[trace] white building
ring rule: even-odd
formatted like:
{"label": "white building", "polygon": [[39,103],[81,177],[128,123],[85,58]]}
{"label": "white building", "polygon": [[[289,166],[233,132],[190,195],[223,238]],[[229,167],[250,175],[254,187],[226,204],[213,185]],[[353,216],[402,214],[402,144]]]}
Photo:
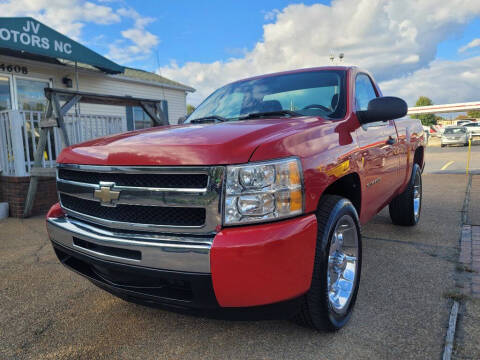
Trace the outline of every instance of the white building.
{"label": "white building", "polygon": [[[25,54],[16,54],[5,49],[0,49],[0,111],[11,110],[44,110],[46,100],[43,94],[43,87],[68,88],[66,82],[71,90],[77,90],[77,86],[74,65],[60,60],[52,60],[48,62],[35,55]],[[170,124],[176,124],[178,119],[186,114],[186,97],[189,91],[193,93],[194,89],[150,72],[129,68],[125,68],[124,72],[119,74],[108,74],[94,68],[82,64],[77,67],[78,71],[78,90],[85,92],[135,97],[162,100],[162,107],[167,110],[166,114]],[[80,110],[81,114],[117,116],[124,118],[126,129],[131,130],[137,129],[142,126],[141,122],[144,118],[140,112],[122,107],[82,104]],[[131,115],[133,122],[129,122]]]}
{"label": "white building", "polygon": [[[43,118],[47,103],[44,93],[44,87],[57,88],[83,92],[158,100],[164,115],[170,124],[177,124],[179,118],[186,115],[186,98],[188,93],[196,91],[188,86],[146,71],[124,67],[116,64],[32,18],[0,18],[0,201],[9,201],[11,192],[5,183],[20,182],[10,177],[28,177],[33,161],[33,155],[39,135],[39,121]],[[140,107],[99,105],[79,103],[71,109],[65,119],[69,139],[71,144],[110,134],[139,129],[152,126],[150,119]],[[56,128],[48,143],[43,162],[43,167],[54,167],[56,156],[61,150],[61,141]]]}

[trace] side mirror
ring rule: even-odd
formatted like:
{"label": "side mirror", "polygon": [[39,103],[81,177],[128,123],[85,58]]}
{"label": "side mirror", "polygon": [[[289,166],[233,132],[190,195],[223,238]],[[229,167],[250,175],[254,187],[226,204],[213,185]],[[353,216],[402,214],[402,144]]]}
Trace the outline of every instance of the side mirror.
{"label": "side mirror", "polygon": [[178,120],[177,124],[182,124],[186,121],[187,117],[188,116],[181,116],[183,117],[179,117]]}
{"label": "side mirror", "polygon": [[408,106],[404,100],[397,97],[391,97],[387,96],[385,97],[380,97],[372,99],[368,104],[368,109],[363,111],[358,111],[357,114],[359,118],[359,121],[363,124],[381,121],[386,121],[395,119],[403,117],[407,114],[408,110]]}

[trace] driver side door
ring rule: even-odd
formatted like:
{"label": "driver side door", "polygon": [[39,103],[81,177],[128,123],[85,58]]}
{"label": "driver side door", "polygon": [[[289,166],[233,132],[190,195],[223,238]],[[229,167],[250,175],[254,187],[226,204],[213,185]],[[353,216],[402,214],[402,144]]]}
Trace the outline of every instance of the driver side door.
{"label": "driver side door", "polygon": [[[398,172],[399,168],[398,145],[397,133],[394,121],[390,120],[364,124],[356,130],[357,139],[360,149],[361,161],[363,173],[362,193],[364,194],[364,199],[363,203],[369,205],[365,209],[369,217],[374,215],[384,207],[390,200],[393,195],[399,180]],[[367,110],[369,101],[376,97],[380,96],[368,75],[364,73],[360,73],[356,75],[355,84],[355,107],[356,111]]]}

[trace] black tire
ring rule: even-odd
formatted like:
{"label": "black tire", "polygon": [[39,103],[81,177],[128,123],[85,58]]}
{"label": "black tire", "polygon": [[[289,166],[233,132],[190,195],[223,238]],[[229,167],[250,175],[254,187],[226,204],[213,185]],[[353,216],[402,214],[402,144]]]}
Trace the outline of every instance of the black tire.
{"label": "black tire", "polygon": [[441,146],[442,148],[446,146],[445,144],[441,144]]}
{"label": "black tire", "polygon": [[[320,201],[316,216],[317,216],[318,228],[314,267],[311,286],[308,292],[303,296],[301,305],[298,313],[295,318],[296,322],[304,326],[319,330],[328,331],[335,331],[340,329],[347,324],[352,314],[358,291],[361,271],[362,257],[361,235],[357,211],[353,205],[349,200],[339,196],[333,195],[324,195]],[[355,277],[353,283],[354,287],[351,294],[349,302],[344,310],[340,314],[330,305],[328,289],[328,264],[330,248],[332,241],[332,236],[340,219],[345,219],[344,215],[348,215],[353,221],[354,226],[358,239],[358,250]]]}
{"label": "black tire", "polygon": [[[392,200],[389,205],[389,211],[392,222],[396,225],[407,226],[415,226],[418,222],[420,218],[422,199],[422,187],[421,170],[418,164],[414,164],[411,177],[407,187],[404,191]],[[418,212],[416,211],[414,202],[416,181],[419,181],[417,190],[419,191],[419,199]]]}

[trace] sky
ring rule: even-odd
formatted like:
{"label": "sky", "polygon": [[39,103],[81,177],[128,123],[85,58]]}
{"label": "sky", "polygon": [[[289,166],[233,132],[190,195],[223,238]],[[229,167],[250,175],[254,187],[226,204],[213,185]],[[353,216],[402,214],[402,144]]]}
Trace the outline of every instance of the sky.
{"label": "sky", "polygon": [[420,95],[428,96],[437,104],[480,100],[480,0],[344,0],[295,2],[282,0],[242,1],[145,0],[141,1],[113,0],[0,0],[0,16],[31,16],[120,64],[154,72],[194,87],[198,91],[188,95],[187,102],[196,105],[218,87],[241,78],[272,72],[331,64],[329,54],[345,53],[344,64],[360,66],[370,71],[379,82],[384,94],[403,97],[412,106]]}

